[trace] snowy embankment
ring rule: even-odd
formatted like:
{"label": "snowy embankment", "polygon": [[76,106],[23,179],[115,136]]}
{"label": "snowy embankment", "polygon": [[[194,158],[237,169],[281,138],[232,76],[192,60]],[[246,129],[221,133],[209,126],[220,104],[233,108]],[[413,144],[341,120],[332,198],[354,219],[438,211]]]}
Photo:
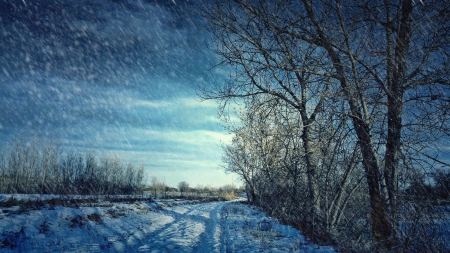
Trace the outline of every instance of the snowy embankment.
{"label": "snowy embankment", "polygon": [[86,203],[75,206],[67,206],[47,204],[41,206],[37,209],[17,206],[7,207],[0,207],[0,251],[5,252],[334,252],[333,248],[309,244],[297,229],[277,223],[254,208],[237,202],[214,202],[195,204],[183,202],[174,203],[174,201],[154,202],[137,201],[132,203],[120,203],[104,201],[92,204]]}

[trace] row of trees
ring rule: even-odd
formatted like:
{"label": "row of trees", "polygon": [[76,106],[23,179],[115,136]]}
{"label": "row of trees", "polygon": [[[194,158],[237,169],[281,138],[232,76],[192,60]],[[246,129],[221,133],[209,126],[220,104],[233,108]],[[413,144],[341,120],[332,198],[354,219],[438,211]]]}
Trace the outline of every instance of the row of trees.
{"label": "row of trees", "polygon": [[210,196],[220,197],[226,200],[231,200],[236,198],[236,194],[237,194],[242,191],[233,185],[228,184],[217,188],[210,186],[197,185],[196,187],[190,187],[189,183],[186,182],[186,181],[182,181],[178,183],[178,188],[182,196],[183,196],[183,192],[185,194],[190,194],[199,197],[212,197]]}
{"label": "row of trees", "polygon": [[84,154],[71,151],[64,152],[55,145],[36,145],[30,146],[17,144],[8,152],[5,151],[0,154],[0,193],[55,194],[132,194],[141,192],[143,184],[144,174],[143,166],[135,167],[132,163],[124,164],[118,157],[110,158],[104,157],[97,159],[95,155],[91,153]]}
{"label": "row of trees", "polygon": [[[228,125],[229,130],[235,134],[232,144],[225,148],[226,169],[239,174],[246,185],[250,200],[285,221],[299,226],[314,239],[336,238],[348,251],[396,251],[420,246],[411,244],[411,230],[401,226],[412,219],[399,214],[406,201],[401,194],[419,174],[426,174],[440,166],[448,168],[449,164],[439,159],[439,151],[448,144],[450,133],[450,99],[449,95],[450,75],[450,3],[443,1],[416,1],[410,0],[376,1],[305,0],[297,1],[242,0],[237,1],[207,1],[200,8],[200,13],[207,21],[212,34],[215,52],[230,71],[230,76],[225,83],[208,87],[201,91],[202,99],[219,99],[222,113],[233,100],[240,103],[238,114],[241,123]],[[427,244],[425,250],[435,250],[443,246]]]}
{"label": "row of trees", "polygon": [[189,183],[185,181],[182,181],[178,183],[176,188],[171,187],[166,185],[165,181],[153,176],[150,181],[150,185],[148,185],[144,190],[150,193],[156,198],[161,198],[177,196],[182,196],[205,197],[223,197],[226,199],[234,199],[237,193],[242,191],[242,189],[239,189],[233,185],[226,185],[219,187],[214,187],[210,185],[205,186],[200,184],[192,188]]}

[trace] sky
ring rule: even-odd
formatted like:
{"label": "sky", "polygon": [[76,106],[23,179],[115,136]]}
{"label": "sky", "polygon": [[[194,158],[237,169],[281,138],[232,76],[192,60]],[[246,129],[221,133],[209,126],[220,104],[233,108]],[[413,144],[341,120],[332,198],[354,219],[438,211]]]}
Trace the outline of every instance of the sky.
{"label": "sky", "polygon": [[210,36],[203,26],[203,20],[194,13],[192,1],[183,0],[0,0],[0,140],[5,148],[19,140],[27,142],[37,138],[40,142],[55,141],[65,150],[72,149],[81,152],[93,152],[98,155],[118,155],[125,162],[144,164],[148,178],[155,176],[172,186],[181,181],[187,181],[191,186],[206,185],[218,186],[232,183],[235,176],[225,174],[220,166],[222,153],[221,145],[230,142],[231,136],[223,128],[217,117],[217,105],[215,101],[200,102],[196,92],[197,87],[217,83],[225,78],[223,70],[213,67],[217,60],[214,54],[207,46]]}

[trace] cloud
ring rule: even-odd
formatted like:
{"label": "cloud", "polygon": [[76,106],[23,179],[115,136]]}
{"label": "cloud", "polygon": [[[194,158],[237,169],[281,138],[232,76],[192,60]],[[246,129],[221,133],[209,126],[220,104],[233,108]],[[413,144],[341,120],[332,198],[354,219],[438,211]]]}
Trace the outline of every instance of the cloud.
{"label": "cloud", "polygon": [[220,144],[221,143],[227,144],[231,142],[231,135],[219,132],[209,131],[205,130],[187,131],[164,131],[146,130],[144,134],[148,136],[154,140],[163,139],[178,142],[182,145],[183,144],[196,144],[196,145],[208,143]]}
{"label": "cloud", "polygon": [[61,0],[49,1],[45,0],[27,1],[27,7],[19,0],[12,1],[0,0],[0,83],[0,141],[11,143],[19,136],[25,138],[36,136],[44,141],[57,139],[63,148],[74,149],[81,152],[116,153],[126,161],[144,162],[148,170],[163,175],[164,171],[183,170],[179,177],[192,173],[207,174],[220,163],[221,152],[220,144],[229,142],[230,138],[221,127],[216,116],[217,104],[213,101],[200,102],[195,96],[195,88],[198,83],[217,79],[218,72],[208,71],[215,58],[204,45],[209,35],[202,28],[201,18],[194,15],[190,1],[178,1],[176,6],[170,1],[158,1]]}
{"label": "cloud", "polygon": [[177,107],[200,108],[205,108],[216,109],[217,107],[216,102],[209,100],[205,101],[201,101],[191,97],[183,97],[169,100],[141,100],[127,101],[128,104],[133,107],[143,107],[158,108]]}
{"label": "cloud", "polygon": [[164,101],[157,101],[141,100],[138,100],[131,102],[131,106],[134,107],[141,107],[160,108],[165,108],[171,105],[171,103],[167,101],[163,100]]}
{"label": "cloud", "polygon": [[210,108],[215,109],[217,108],[217,104],[216,102],[211,100],[201,101],[197,99],[190,97],[185,97],[187,98],[182,98],[179,100],[182,105],[190,107],[195,107]]}
{"label": "cloud", "polygon": [[75,0],[55,1],[36,0],[30,1],[26,7],[21,1],[0,1],[0,21],[2,28],[0,49],[1,55],[0,61],[3,72],[16,76],[24,74],[31,70],[51,72],[56,75],[92,81],[109,85],[114,84],[124,85],[130,76],[136,73],[148,73],[154,76],[184,80],[188,80],[202,74],[206,62],[211,58],[211,54],[203,48],[203,40],[206,36],[198,17],[188,14],[192,4],[163,6],[140,1],[101,1]]}

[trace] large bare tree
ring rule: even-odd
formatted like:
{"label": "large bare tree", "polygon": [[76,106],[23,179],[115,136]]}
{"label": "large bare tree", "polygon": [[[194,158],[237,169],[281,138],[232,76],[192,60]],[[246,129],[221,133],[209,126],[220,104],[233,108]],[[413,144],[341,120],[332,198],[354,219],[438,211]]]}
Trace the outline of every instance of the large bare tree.
{"label": "large bare tree", "polygon": [[200,95],[205,99],[220,99],[225,106],[229,100],[235,98],[241,98],[251,102],[258,97],[265,97],[260,100],[267,105],[276,101],[282,101],[288,107],[297,111],[301,125],[295,134],[301,138],[301,146],[306,169],[309,204],[308,218],[311,224],[315,223],[314,219],[320,211],[319,190],[317,179],[317,163],[315,153],[316,144],[313,138],[313,130],[316,119],[323,110],[323,104],[329,97],[330,91],[336,88],[331,81],[331,75],[319,75],[315,73],[327,73],[330,68],[325,68],[322,59],[326,57],[326,52],[312,44],[300,47],[297,46],[297,38],[277,32],[273,25],[262,20],[270,17],[257,17],[263,13],[257,13],[249,3],[240,2],[236,5],[232,4],[217,2],[212,9],[209,5],[204,8],[202,14],[210,21],[217,54],[222,57],[223,63],[233,67],[236,71],[230,82],[215,89],[206,89]]}
{"label": "large bare tree", "polygon": [[426,2],[409,0],[383,1],[349,1],[331,0],[313,1],[309,0],[295,1],[224,1],[207,2],[201,12],[210,25],[216,45],[216,52],[227,66],[234,70],[229,82],[203,93],[205,99],[220,99],[226,102],[231,98],[250,98],[263,94],[285,101],[289,106],[298,110],[303,125],[298,134],[302,136],[303,158],[307,166],[310,202],[313,206],[311,216],[318,212],[317,161],[312,127],[324,109],[323,104],[329,98],[345,101],[346,105],[340,113],[350,120],[362,160],[371,208],[370,217],[374,241],[376,249],[391,249],[398,244],[397,226],[398,180],[401,156],[412,150],[426,159],[432,159],[442,164],[446,164],[428,153],[430,147],[419,141],[427,136],[425,144],[435,143],[443,136],[448,139],[450,64],[450,21],[450,3],[445,1],[430,1]]}

